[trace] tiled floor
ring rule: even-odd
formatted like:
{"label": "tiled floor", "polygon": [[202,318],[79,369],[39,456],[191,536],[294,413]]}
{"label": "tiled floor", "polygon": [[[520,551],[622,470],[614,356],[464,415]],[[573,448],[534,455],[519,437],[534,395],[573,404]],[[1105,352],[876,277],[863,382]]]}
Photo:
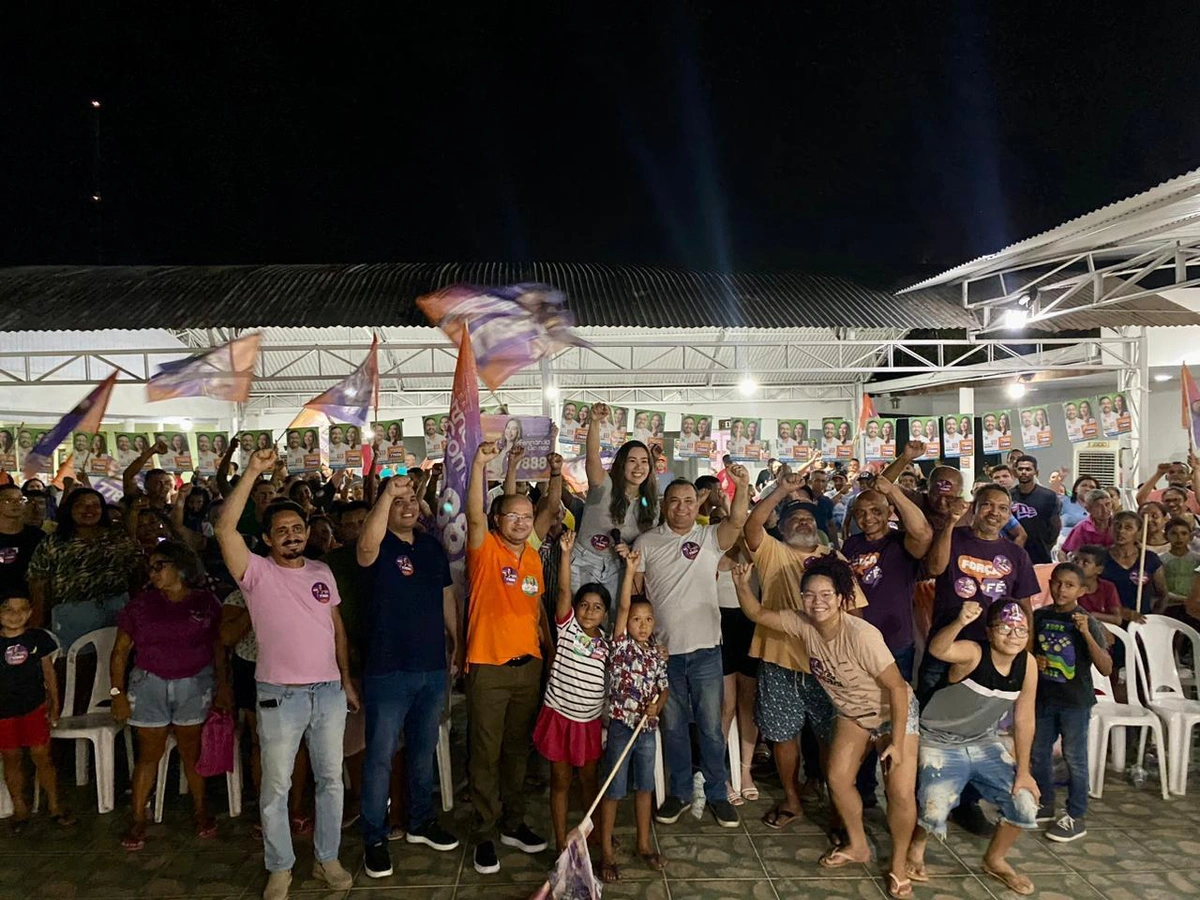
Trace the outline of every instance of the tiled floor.
{"label": "tiled floor", "polygon": [[[70,787],[67,792],[81,821],[75,829],[60,832],[41,817],[24,834],[14,837],[0,823],[0,900],[29,897],[55,900],[150,897],[254,898],[265,884],[261,848],[249,835],[253,806],[237,821],[220,816],[220,836],[201,842],[190,835],[188,798],[171,795],[164,824],[151,827],[145,851],[131,855],[121,850],[117,842],[128,821],[128,795],[119,796],[116,813],[97,816],[92,789]],[[778,793],[778,783],[762,777],[763,800],[742,807],[743,823],[738,829],[720,829],[708,814],[698,821],[689,814],[674,826],[656,826],[657,847],[672,860],[665,875],[648,871],[624,852],[621,883],[604,887],[604,898],[771,900],[778,898],[842,898],[864,900],[887,897],[877,864],[825,872],[815,862],[828,844],[822,828],[824,809],[818,805],[784,831],[770,831],[759,820]],[[1089,835],[1076,843],[1057,846],[1034,834],[1019,841],[1012,861],[1035,880],[1038,897],[1059,900],[1200,897],[1200,805],[1194,796],[1163,801],[1150,784],[1136,790],[1111,772],[1103,800],[1092,802],[1088,818]],[[377,881],[362,874],[360,840],[356,830],[345,833],[341,859],[356,875],[355,886],[343,900],[403,898],[410,900],[525,900],[536,889],[552,862],[551,851],[533,857],[502,847],[500,874],[484,877],[474,871],[466,848],[445,855],[399,843],[392,845],[395,876]],[[929,845],[930,883],[915,886],[916,898],[1015,898],[979,869],[985,841],[953,827],[947,843]],[[312,842],[297,841],[298,862],[292,896],[312,900],[334,896],[308,878]],[[871,811],[868,823],[877,854],[886,858],[889,843],[882,813]],[[531,797],[530,821],[545,832],[548,808],[542,792]],[[621,827],[625,848],[633,848],[631,809],[623,808]],[[450,818],[457,832],[465,835],[469,809],[459,804]],[[224,810],[223,785],[213,779],[214,810]]]}

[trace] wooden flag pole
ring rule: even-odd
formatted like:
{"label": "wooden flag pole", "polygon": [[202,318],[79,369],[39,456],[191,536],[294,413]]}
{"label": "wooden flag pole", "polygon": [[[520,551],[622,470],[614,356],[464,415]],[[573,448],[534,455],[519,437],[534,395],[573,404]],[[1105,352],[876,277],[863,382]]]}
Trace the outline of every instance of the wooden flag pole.
{"label": "wooden flag pole", "polygon": [[1135,612],[1140,615],[1141,611],[1143,588],[1145,577],[1145,562],[1147,549],[1146,549],[1148,533],[1148,516],[1142,515],[1143,524],[1139,568],[1139,575],[1136,594]]}

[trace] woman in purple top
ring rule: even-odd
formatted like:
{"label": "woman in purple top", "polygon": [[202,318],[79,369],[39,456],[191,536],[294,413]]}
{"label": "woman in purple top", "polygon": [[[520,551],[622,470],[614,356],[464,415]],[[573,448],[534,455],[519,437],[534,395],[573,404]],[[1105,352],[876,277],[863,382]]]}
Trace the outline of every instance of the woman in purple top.
{"label": "woman in purple top", "polygon": [[[200,748],[201,728],[214,701],[220,709],[231,709],[232,693],[226,678],[224,652],[218,639],[222,605],[211,592],[197,588],[204,583],[204,571],[197,555],[182,543],[163,542],[149,554],[148,567],[152,587],[135,597],[121,612],[118,622],[118,635],[111,657],[112,715],[119,722],[129,722],[137,732],[139,753],[132,779],[133,823],[121,844],[128,851],[141,850],[145,845],[146,807],[169,732],[173,729],[193,802],[196,836],[209,839],[217,834],[214,820],[206,811],[204,779],[194,771]],[[129,651],[137,648],[136,665],[126,679]]]}

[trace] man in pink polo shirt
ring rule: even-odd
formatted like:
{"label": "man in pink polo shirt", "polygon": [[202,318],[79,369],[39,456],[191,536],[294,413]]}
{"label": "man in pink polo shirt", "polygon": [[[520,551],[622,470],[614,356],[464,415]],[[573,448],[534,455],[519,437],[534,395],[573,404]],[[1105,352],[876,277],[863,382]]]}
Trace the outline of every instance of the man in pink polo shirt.
{"label": "man in pink polo shirt", "polygon": [[343,740],[347,708],[357,711],[359,702],[349,674],[346,634],[337,606],[341,602],[332,572],[326,564],[303,557],[309,531],[302,508],[291,502],[272,503],[262,514],[262,538],[271,553],[265,558],[251,554],[236,527],[252,489],[263,473],[272,471],[277,457],[273,450],[259,450],[251,456],[245,473],[227,500],[215,529],[224,561],[244,595],[258,645],[256,701],[262,772],[260,803],[265,863],[270,873],[263,900],[287,900],[294,861],[287,805],[292,772],[300,740],[306,736],[315,781],[316,812],[313,877],[339,892],[352,888],[353,878],[338,861],[343,804]]}

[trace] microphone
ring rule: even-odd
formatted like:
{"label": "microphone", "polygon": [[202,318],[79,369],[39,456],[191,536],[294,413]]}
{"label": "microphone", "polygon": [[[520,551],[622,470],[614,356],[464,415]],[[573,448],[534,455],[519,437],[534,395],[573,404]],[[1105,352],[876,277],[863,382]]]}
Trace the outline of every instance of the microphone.
{"label": "microphone", "polygon": [[622,538],[620,530],[616,528],[610,529],[609,535],[613,542],[613,549],[615,553],[616,545],[622,542]]}

